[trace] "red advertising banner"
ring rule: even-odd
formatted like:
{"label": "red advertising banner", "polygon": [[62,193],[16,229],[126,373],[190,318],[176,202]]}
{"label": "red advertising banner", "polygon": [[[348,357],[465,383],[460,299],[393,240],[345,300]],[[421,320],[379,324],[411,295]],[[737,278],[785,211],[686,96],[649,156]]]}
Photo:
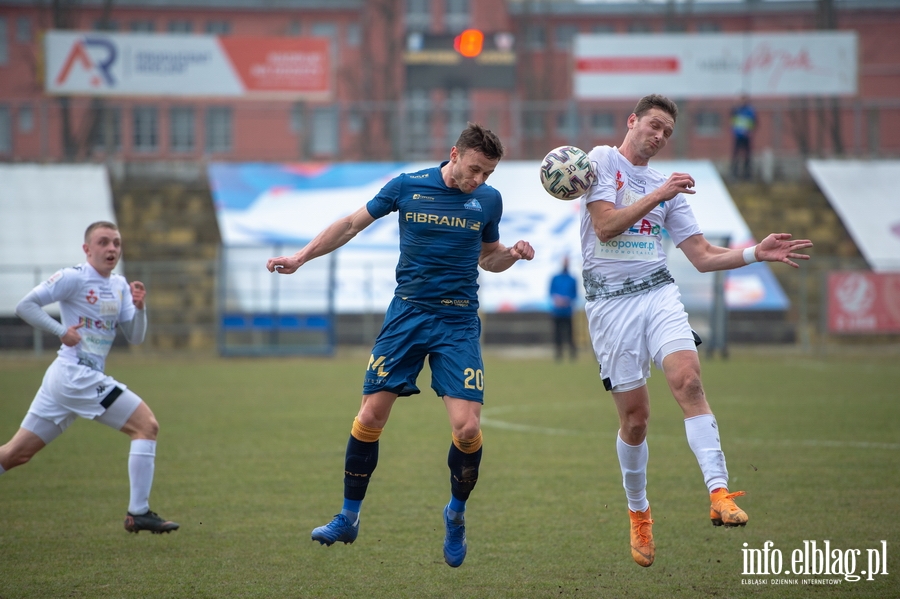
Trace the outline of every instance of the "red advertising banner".
{"label": "red advertising banner", "polygon": [[900,333],[900,273],[879,273],[851,271],[830,272],[828,279],[828,326],[830,333]]}
{"label": "red advertising banner", "polygon": [[324,96],[330,93],[330,40],[326,38],[271,38],[231,37],[225,36],[217,39],[234,67],[248,94],[263,92],[297,92],[305,94],[320,94]]}

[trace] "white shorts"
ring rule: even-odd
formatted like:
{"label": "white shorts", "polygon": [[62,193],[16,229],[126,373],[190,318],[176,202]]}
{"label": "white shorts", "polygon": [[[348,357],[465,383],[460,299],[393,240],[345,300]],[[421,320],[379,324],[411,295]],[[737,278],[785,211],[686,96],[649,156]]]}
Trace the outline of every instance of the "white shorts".
{"label": "white shorts", "polygon": [[601,376],[608,391],[614,387],[637,388],[640,382],[649,378],[651,359],[661,370],[663,358],[676,351],[687,350],[696,351],[694,337],[676,285],[668,284],[641,294],[590,301],[585,305],[592,345],[601,370]]}
{"label": "white shorts", "polygon": [[[57,425],[62,433],[78,416],[88,419],[95,419],[118,430],[122,428],[143,400],[124,385],[102,372],[80,365],[57,359],[47,369],[41,385],[29,409],[29,415],[33,415]],[[24,423],[32,421],[26,416]]]}

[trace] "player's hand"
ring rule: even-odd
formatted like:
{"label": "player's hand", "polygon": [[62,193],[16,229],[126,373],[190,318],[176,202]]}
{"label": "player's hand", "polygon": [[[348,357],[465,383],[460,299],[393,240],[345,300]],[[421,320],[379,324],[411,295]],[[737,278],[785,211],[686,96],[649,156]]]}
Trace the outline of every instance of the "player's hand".
{"label": "player's hand", "polygon": [[69,347],[72,347],[76,345],[81,341],[81,337],[77,330],[84,326],[83,321],[81,323],[69,327],[64,335],[63,334],[60,338],[63,344]]}
{"label": "player's hand", "polygon": [[759,261],[782,262],[796,268],[800,266],[791,260],[809,260],[810,256],[805,254],[795,253],[799,250],[810,248],[814,244],[809,240],[791,240],[791,234],[784,233],[780,234],[771,234],[764,239],[757,247],[756,252],[756,256]]}
{"label": "player's hand", "polygon": [[518,260],[532,260],[535,253],[533,248],[529,242],[521,240],[509,249],[509,253]]}
{"label": "player's hand", "polygon": [[146,290],[143,283],[139,281],[134,281],[129,284],[135,308],[143,310],[145,306],[145,302]]}
{"label": "player's hand", "polygon": [[696,193],[694,189],[695,181],[692,176],[686,173],[676,173],[671,174],[664,184],[658,188],[657,192],[664,198],[663,201],[671,200],[680,193],[687,194],[692,194]]}
{"label": "player's hand", "polygon": [[301,265],[300,262],[293,257],[289,257],[281,256],[282,257],[270,258],[267,262],[266,268],[270,272],[277,272],[281,274],[291,274],[297,271]]}

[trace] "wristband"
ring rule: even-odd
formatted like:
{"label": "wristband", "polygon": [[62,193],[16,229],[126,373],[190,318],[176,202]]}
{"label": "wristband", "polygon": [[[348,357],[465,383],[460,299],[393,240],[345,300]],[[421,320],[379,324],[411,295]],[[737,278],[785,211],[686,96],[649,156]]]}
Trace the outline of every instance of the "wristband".
{"label": "wristband", "polygon": [[756,254],[757,245],[753,245],[755,246],[748,247],[743,250],[743,256],[744,262],[748,265],[758,261]]}

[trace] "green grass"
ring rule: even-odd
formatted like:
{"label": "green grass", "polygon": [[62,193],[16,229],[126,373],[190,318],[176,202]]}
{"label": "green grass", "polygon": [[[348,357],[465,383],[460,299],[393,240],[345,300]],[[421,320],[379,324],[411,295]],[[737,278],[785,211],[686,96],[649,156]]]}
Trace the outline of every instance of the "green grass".
{"label": "green grass", "polygon": [[[589,358],[573,364],[487,353],[487,400],[484,413],[485,454],[479,482],[467,511],[469,554],[461,569],[443,564],[441,510],[450,496],[446,460],[450,437],[444,406],[430,391],[427,369],[420,379],[423,395],[400,400],[382,437],[380,460],[364,506],[361,532],[356,544],[322,547],[308,533],[340,510],[344,448],[359,398],[366,353],[348,353],[335,359],[229,359],[145,356],[121,352],[112,356],[107,370],[148,401],[161,423],[152,507],[183,526],[173,535],[128,535],[121,526],[127,504],[127,437],[98,424],[80,420],[29,464],[0,476],[0,598],[131,598],[630,597],[896,597],[900,592],[896,563],[900,526],[894,516],[900,494],[900,372],[896,355],[808,356],[736,352],[729,361],[704,360],[704,384],[721,428],[733,489],[748,492],[739,502],[752,517],[745,529],[712,528],[706,491],[694,457],[686,443],[681,415],[657,371],[651,380],[649,496],[653,506],[658,560],[647,570],[632,563],[628,546],[628,521],[615,450],[616,414]],[[760,549],[768,539],[789,558],[806,540],[829,541],[835,548],[864,550],[856,571],[865,568],[865,550],[888,541],[888,575],[829,587],[742,585],[742,545]],[[0,368],[0,443],[15,433],[52,356],[4,356]]]}

